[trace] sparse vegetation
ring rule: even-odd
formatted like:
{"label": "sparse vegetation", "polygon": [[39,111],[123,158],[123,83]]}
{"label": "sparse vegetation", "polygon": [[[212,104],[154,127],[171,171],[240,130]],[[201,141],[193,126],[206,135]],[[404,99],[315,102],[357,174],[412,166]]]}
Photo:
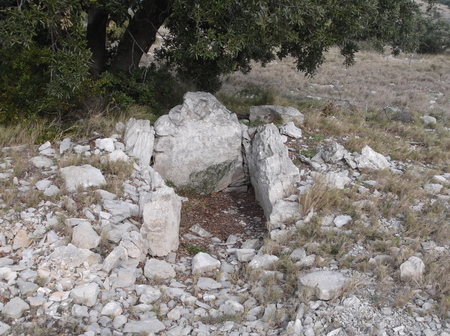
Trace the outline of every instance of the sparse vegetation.
{"label": "sparse vegetation", "polygon": [[[270,271],[253,271],[243,266],[229,275],[229,281],[235,284],[240,283],[260,284],[266,291],[253,294],[261,306],[285,302],[294,296],[305,302],[310,299],[309,294],[298,291],[298,276],[312,268],[332,265],[360,274],[365,274],[375,279],[374,292],[369,295],[374,306],[408,307],[420,290],[426,292],[436,301],[431,311],[445,318],[450,310],[449,248],[425,249],[421,243],[432,241],[440,247],[448,246],[450,239],[448,196],[448,185],[444,185],[442,197],[438,199],[423,186],[433,182],[434,175],[449,173],[450,145],[449,135],[450,81],[448,71],[450,60],[448,55],[426,56],[402,55],[399,59],[363,51],[359,56],[367,62],[359,62],[352,68],[342,68],[337,50],[332,50],[327,54],[330,61],[324,65],[315,78],[305,78],[295,72],[290,62],[270,63],[265,69],[255,66],[256,70],[246,77],[239,74],[226,78],[224,88],[217,96],[232,111],[245,119],[252,104],[275,104],[298,107],[305,115],[305,124],[301,126],[305,138],[294,145],[293,153],[311,158],[331,139],[339,142],[350,152],[359,152],[366,145],[404,164],[396,171],[359,171],[358,181],[376,181],[374,184],[355,183],[342,190],[330,188],[323,178],[316,178],[312,187],[299,197],[299,205],[304,216],[312,214],[305,223],[290,223],[295,229],[281,241],[266,239],[262,252],[279,256],[278,260]],[[44,124],[26,124],[0,129],[0,143],[4,146],[27,144],[27,156],[17,148],[1,154],[0,163],[12,168],[11,177],[0,180],[1,202],[8,208],[19,210],[34,206],[42,200],[42,193],[33,189],[19,196],[14,193],[14,177],[35,181],[41,178],[27,160],[36,152],[32,145],[46,139],[57,140],[69,134],[76,138],[91,137],[96,133],[111,134],[117,121],[126,121],[130,114],[119,114],[112,118],[100,112],[81,123],[76,123],[64,130],[51,125],[49,130]],[[133,169],[133,163],[103,161],[97,156],[66,154],[59,161],[60,167],[87,163],[101,169],[107,180],[106,189],[118,195],[122,195],[122,182],[129,177]],[[80,191],[69,197],[61,185],[61,193],[53,199],[68,214],[78,214],[80,209],[99,202],[98,195],[90,191]],[[427,266],[423,279],[417,282],[400,283],[399,266],[414,254],[421,254]],[[309,266],[296,265],[288,255],[294,248],[304,248],[306,253],[316,258]],[[199,318],[204,323],[216,324],[228,321],[241,322],[242,316],[219,315]],[[335,230],[329,219],[338,214],[349,214],[353,220],[341,231]],[[34,329],[35,334],[81,331],[69,324],[63,327],[53,326]],[[191,256],[201,252],[210,252],[203,245],[192,242],[180,245],[180,250]],[[346,294],[364,292],[364,282],[356,278],[343,289]],[[184,203],[184,209],[194,208],[198,211],[208,210],[202,196]],[[62,236],[71,237],[71,230],[62,217],[52,229]],[[104,235],[99,250],[104,257],[112,249],[110,244]],[[438,121],[435,125],[425,125],[420,118],[425,114],[435,116]],[[135,116],[149,116],[140,106],[135,106]],[[35,281],[43,287],[50,280],[41,276]],[[179,190],[180,194],[190,197],[192,190]],[[278,323],[277,314],[267,318],[273,323]],[[192,224],[182,220],[182,226],[186,231]],[[226,91],[233,85],[236,91]],[[387,110],[387,105],[399,108]],[[30,130],[30,137],[26,136],[26,128]],[[17,327],[16,334],[23,332]],[[266,89],[267,78],[270,82]]]}
{"label": "sparse vegetation", "polygon": [[196,255],[196,254],[201,252],[205,253],[209,253],[210,252],[206,249],[202,247],[200,247],[193,245],[184,244],[184,245],[180,246],[184,249],[191,255]]}

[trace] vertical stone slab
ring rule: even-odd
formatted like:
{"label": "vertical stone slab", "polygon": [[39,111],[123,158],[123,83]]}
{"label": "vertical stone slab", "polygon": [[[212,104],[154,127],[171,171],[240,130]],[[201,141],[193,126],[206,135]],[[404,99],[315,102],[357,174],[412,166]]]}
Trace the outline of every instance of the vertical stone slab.
{"label": "vertical stone slab", "polygon": [[236,115],[225,108],[213,95],[203,92],[189,92],[185,95],[183,104],[175,107],[168,114],[161,117],[156,121],[155,126],[154,168],[165,180],[169,180],[178,187],[188,187],[205,193],[217,192],[226,188],[231,185],[236,186],[236,181],[245,185],[243,166],[242,149],[242,130]]}
{"label": "vertical stone slab", "polygon": [[151,159],[153,151],[154,143],[154,139],[155,133],[153,127],[150,126],[150,120],[137,120],[132,118],[127,122],[124,137],[125,148],[128,154],[140,159],[142,165],[146,166],[150,164]]}
{"label": "vertical stone slab", "polygon": [[298,168],[293,164],[288,155],[288,149],[283,143],[277,127],[273,124],[258,126],[250,146],[247,146],[247,158],[251,182],[255,190],[255,195],[262,208],[267,219],[269,219],[273,211],[274,204],[278,201],[292,195],[295,190],[295,183],[298,182],[300,177]]}
{"label": "vertical stone slab", "polygon": [[147,197],[147,201],[143,206],[143,223],[140,232],[143,238],[148,241],[149,254],[153,256],[164,256],[177,249],[179,245],[179,231],[181,208],[181,198],[176,194],[172,188],[164,187],[149,193]]}

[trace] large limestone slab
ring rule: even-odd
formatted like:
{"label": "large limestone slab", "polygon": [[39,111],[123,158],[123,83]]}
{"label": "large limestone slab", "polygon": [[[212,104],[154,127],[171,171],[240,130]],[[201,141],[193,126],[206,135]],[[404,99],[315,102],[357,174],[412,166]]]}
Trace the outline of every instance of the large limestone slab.
{"label": "large limestone slab", "polygon": [[241,127],[236,115],[228,110],[211,94],[202,92],[189,92],[184,97],[184,103],[172,109],[168,114],[159,118],[155,124],[154,168],[165,180],[169,180],[178,187],[187,187],[206,192],[216,192],[224,189],[237,181],[245,181],[243,166],[243,160],[241,151],[242,135]]}
{"label": "large limestone slab", "polygon": [[299,181],[299,169],[293,164],[288,155],[288,149],[283,143],[281,136],[276,126],[272,124],[266,124],[258,127],[250,146],[247,151],[247,158],[250,178],[255,191],[255,195],[262,208],[267,219],[269,219],[273,211],[274,204],[278,201],[290,196],[294,193],[295,187],[295,183]]}
{"label": "large limestone slab", "polygon": [[177,249],[179,245],[179,228],[181,212],[181,198],[176,194],[172,188],[167,187],[163,187],[147,194],[145,198],[146,202],[143,206],[143,223],[140,232],[143,238],[148,241],[149,254],[155,256],[164,256]]}
{"label": "large limestone slab", "polygon": [[309,273],[300,277],[299,282],[300,288],[305,288],[314,291],[316,295],[319,300],[330,300],[338,295],[340,291],[349,279],[349,278],[339,272],[335,271],[318,271]]}
{"label": "large limestone slab", "polygon": [[68,246],[60,246],[55,249],[53,253],[51,253],[50,257],[54,262],[58,262],[63,263],[68,267],[77,267],[86,262],[90,265],[93,265],[101,262],[100,256],[94,253],[87,249],[79,248],[71,244],[66,245]]}
{"label": "large limestone slab", "polygon": [[93,186],[100,186],[106,183],[106,181],[102,173],[99,169],[87,164],[80,166],[71,166],[65,167],[60,169],[62,177],[65,181],[66,187],[69,192],[76,192],[79,187],[86,188]]}
{"label": "large limestone slab", "polygon": [[150,120],[137,120],[132,118],[127,122],[124,137],[125,148],[127,153],[139,159],[143,165],[149,165],[152,155],[154,145],[154,141],[155,133],[153,127],[150,126]]}

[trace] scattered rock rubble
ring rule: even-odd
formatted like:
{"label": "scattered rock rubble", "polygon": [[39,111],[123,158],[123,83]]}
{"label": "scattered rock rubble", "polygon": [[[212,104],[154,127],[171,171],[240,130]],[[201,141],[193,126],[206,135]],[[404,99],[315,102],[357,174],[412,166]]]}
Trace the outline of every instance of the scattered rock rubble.
{"label": "scattered rock rubble", "polygon": [[[240,336],[275,335],[335,335],[450,335],[450,320],[440,318],[430,311],[435,302],[426,292],[416,292],[414,302],[403,308],[375,306],[371,299],[377,295],[373,275],[348,269],[339,269],[334,261],[324,265],[318,262],[318,257],[303,248],[292,248],[281,239],[291,231],[308,224],[312,214],[301,214],[296,196],[309,190],[320,175],[333,187],[342,188],[360,183],[358,168],[387,169],[401,170],[404,164],[393,162],[368,147],[360,154],[351,154],[335,142],[312,159],[297,155],[307,166],[290,170],[299,184],[288,193],[280,193],[265,209],[269,232],[264,233],[275,243],[284,244],[281,248],[299,270],[296,293],[284,293],[276,284],[287,280],[282,272],[273,270],[280,257],[269,253],[262,246],[260,232],[230,233],[225,240],[208,231],[208,221],[197,223],[183,239],[187,241],[202,240],[209,248],[209,253],[201,251],[192,256],[177,252],[181,203],[189,200],[178,196],[148,164],[151,156],[142,149],[143,144],[154,144],[147,137],[120,142],[121,136],[116,133],[107,138],[99,138],[91,145],[65,138],[61,143],[47,143],[31,150],[30,163],[34,166],[33,173],[16,176],[13,168],[19,163],[12,153],[25,148],[2,148],[0,179],[7,185],[0,196],[4,199],[11,191],[18,197],[36,191],[43,193],[36,205],[28,207],[7,208],[5,202],[0,200],[3,215],[0,219],[0,308],[2,316],[0,335],[31,335],[46,330],[48,334],[117,336],[142,334],[171,336],[186,335],[219,335]],[[88,157],[97,156],[104,160],[130,160],[130,156],[138,158],[129,179],[123,181],[124,193],[117,195],[102,189],[106,177],[97,168],[87,165],[58,168],[61,157],[73,153]],[[410,256],[399,268],[403,281],[420,281],[425,271],[423,256]],[[322,221],[322,226],[337,231],[347,230],[353,218],[345,213]],[[91,204],[76,204],[72,197],[75,193],[86,194],[86,188],[94,189],[99,198]],[[277,127],[270,125],[249,130],[242,126],[248,140],[259,132],[269,131],[279,144]],[[302,140],[299,132],[288,133],[284,127],[286,146]],[[448,247],[424,242],[426,250],[448,252]],[[450,174],[436,176],[436,185],[444,186],[450,182]],[[139,125],[153,133],[150,124],[132,120],[128,127]],[[245,270],[258,274],[256,281],[246,279]],[[363,286],[364,291],[347,291],[346,286]],[[233,209],[222,209],[228,213],[237,215],[236,221],[245,223]],[[442,188],[430,186],[428,190],[438,196]],[[364,251],[364,246],[355,246],[352,251],[357,255]],[[361,192],[367,192],[373,181],[365,181],[368,188],[360,186]],[[270,294],[279,294],[278,299],[261,299]],[[270,159],[271,155],[263,151],[256,153]],[[282,215],[290,211],[290,223]],[[374,264],[380,261],[381,254],[373,259]],[[130,132],[125,132],[125,138],[130,138]]]}

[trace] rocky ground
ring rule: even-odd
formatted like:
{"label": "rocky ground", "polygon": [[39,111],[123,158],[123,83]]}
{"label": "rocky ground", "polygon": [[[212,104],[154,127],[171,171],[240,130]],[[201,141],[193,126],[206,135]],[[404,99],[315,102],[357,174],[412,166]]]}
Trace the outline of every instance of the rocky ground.
{"label": "rocky ground", "polygon": [[[0,231],[0,334],[7,335],[229,335],[336,335],[450,335],[450,317],[439,309],[442,288],[432,287],[426,280],[434,262],[449,258],[448,241],[414,239],[403,235],[405,219],[400,216],[379,215],[370,202],[389,199],[391,192],[381,186],[383,177],[350,168],[344,160],[328,163],[302,155],[318,146],[311,135],[287,141],[292,158],[301,170],[300,203],[309,210],[302,219],[278,230],[267,233],[264,216],[250,192],[240,194],[226,193],[199,196],[180,190],[184,197],[179,250],[163,258],[152,258],[142,253],[138,235],[141,219],[136,208],[136,192],[146,187],[143,170],[137,165],[120,166],[121,176],[112,166],[103,166],[109,192],[92,189],[69,191],[63,182],[59,168],[80,157],[99,164],[115,150],[123,148],[120,135],[108,135],[111,141],[80,140],[29,147],[3,148],[0,160],[1,206]],[[341,199],[349,198],[347,192],[359,194],[351,211],[340,206],[331,211],[319,212],[318,206],[332,206],[338,202],[327,195],[324,205],[307,192],[317,183],[317,172],[332,175]],[[413,213],[429,203],[447,203],[450,174],[429,174],[424,165],[416,168],[418,175],[430,175],[430,182],[421,186],[428,198],[411,203],[407,213]],[[399,176],[415,167],[409,163],[390,161],[390,173]],[[315,279],[309,285],[306,276],[331,274],[329,283]],[[334,139],[320,139],[326,145]],[[126,218],[119,218],[124,211],[128,211]]]}

